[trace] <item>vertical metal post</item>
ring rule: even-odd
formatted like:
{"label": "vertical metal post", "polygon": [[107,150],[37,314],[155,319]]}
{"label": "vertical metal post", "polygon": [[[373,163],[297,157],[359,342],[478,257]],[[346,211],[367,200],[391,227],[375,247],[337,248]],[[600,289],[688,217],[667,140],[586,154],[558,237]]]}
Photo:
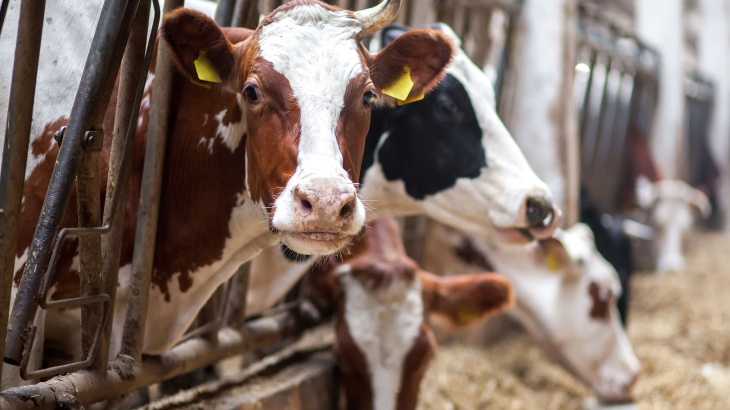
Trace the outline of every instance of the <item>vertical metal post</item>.
{"label": "vertical metal post", "polygon": [[258,25],[258,19],[260,14],[258,0],[237,0],[236,3],[231,24],[232,27],[242,27],[251,29],[255,29]]}
{"label": "vertical metal post", "polygon": [[21,362],[24,345],[29,335],[27,331],[35,316],[39,303],[38,294],[40,283],[49,263],[53,243],[64,216],[72,188],[80,163],[80,153],[84,134],[94,126],[99,128],[112,90],[118,67],[116,44],[119,35],[126,36],[124,14],[127,7],[127,0],[106,0],[103,6],[71,114],[70,118],[51,178],[31,247],[9,322],[4,359],[6,363],[17,365]]}
{"label": "vertical metal post", "polygon": [[[45,5],[45,0],[22,0],[20,7],[20,13],[6,130],[5,143],[0,171],[0,259],[0,324],[0,351],[4,351],[16,251],[28,148],[30,139],[31,125]],[[9,0],[4,0],[0,14],[3,21]],[[0,375],[2,372],[2,362],[0,362]]]}
{"label": "vertical metal post", "polygon": [[[168,48],[164,43],[159,41],[158,45],[153,96],[150,112],[146,151],[138,215],[129,294],[122,345],[122,354],[130,356],[139,361],[141,357],[145,333],[145,327],[156,237],[160,195],[167,137],[169,131],[170,109],[170,102],[172,95],[172,82],[175,70]],[[164,12],[166,13],[184,5],[184,0],[167,0],[164,6]]]}
{"label": "vertical metal post", "polygon": [[[129,188],[129,170],[131,158],[131,147],[135,138],[136,124],[147,71],[149,64],[145,59],[147,48],[151,49],[153,42],[147,47],[147,34],[150,10],[150,0],[139,0],[130,35],[122,61],[116,112],[110,156],[104,214],[104,225],[111,225],[110,231],[101,238],[102,254],[102,264],[101,269],[104,285],[102,292],[108,294],[111,299],[110,311],[114,313],[114,308],[125,220],[126,206],[118,206],[114,210],[111,206],[116,193],[118,204],[126,204]],[[107,320],[96,359],[93,367],[97,369],[105,369],[109,354],[109,349],[113,320]],[[156,5],[156,17],[159,18],[159,6]],[[151,38],[155,38],[156,32],[152,31]],[[115,183],[120,177],[119,186]]]}
{"label": "vertical metal post", "polygon": [[[218,0],[218,6],[216,10],[215,20],[218,25],[222,27],[230,27],[233,17],[234,12],[236,5],[236,0]],[[166,5],[165,7],[166,11],[167,9]]]}

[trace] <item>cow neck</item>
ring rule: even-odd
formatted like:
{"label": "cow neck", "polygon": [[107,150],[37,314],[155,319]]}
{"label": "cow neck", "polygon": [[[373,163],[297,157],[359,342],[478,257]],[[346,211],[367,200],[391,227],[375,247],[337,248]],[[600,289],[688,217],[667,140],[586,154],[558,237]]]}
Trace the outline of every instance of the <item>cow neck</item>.
{"label": "cow neck", "polygon": [[[195,272],[224,258],[224,250],[244,246],[248,236],[256,236],[266,232],[266,224],[261,222],[261,229],[252,229],[248,232],[234,228],[258,226],[243,220],[262,217],[254,212],[241,212],[245,206],[253,207],[245,185],[246,164],[245,149],[246,119],[237,95],[216,87],[208,89],[193,84],[179,75],[175,75],[173,86],[171,129],[167,144],[162,184],[152,283],[169,301],[171,281],[183,294],[193,286]],[[58,151],[58,145],[52,142],[53,134],[68,122],[66,118],[59,118],[47,125],[31,147],[33,156],[46,150],[45,156],[28,177],[24,192],[25,200],[21,215],[21,229],[17,248],[18,264],[15,277],[17,283],[29,247]],[[133,150],[132,167],[120,266],[131,264],[135,233],[154,74],[150,72],[141,107]],[[54,299],[78,296],[77,240],[71,239],[64,243],[54,279]],[[105,142],[100,157],[102,207],[106,192],[108,165],[117,98],[117,82],[104,119]],[[77,226],[74,188],[62,227]]]}

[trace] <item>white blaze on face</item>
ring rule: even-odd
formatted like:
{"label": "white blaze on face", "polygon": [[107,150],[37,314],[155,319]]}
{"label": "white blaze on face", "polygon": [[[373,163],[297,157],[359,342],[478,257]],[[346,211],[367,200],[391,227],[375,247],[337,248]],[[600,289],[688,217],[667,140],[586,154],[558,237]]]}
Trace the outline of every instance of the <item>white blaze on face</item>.
{"label": "white blaze on face", "polygon": [[340,283],[345,294],[345,318],[352,338],[364,356],[369,370],[373,396],[373,410],[395,410],[406,357],[419,334],[423,318],[424,307],[421,291],[421,282],[416,278],[410,282],[396,280],[385,289],[374,291],[363,286],[361,282],[346,274],[340,277]]}
{"label": "white blaze on face", "polygon": [[[272,22],[263,27],[259,39],[260,53],[263,58],[272,63],[274,69],[287,79],[300,109],[301,134],[298,148],[297,169],[276,201],[276,212],[273,223],[276,227],[286,227],[293,217],[293,190],[300,182],[313,177],[325,177],[320,179],[323,189],[333,188],[352,183],[343,167],[343,159],[335,134],[337,123],[344,104],[345,91],[351,79],[363,72],[363,64],[357,49],[355,37],[362,29],[358,21],[350,17],[346,11],[329,11],[318,5],[299,5],[289,10],[275,13]],[[358,199],[356,212],[364,217],[364,208]]]}

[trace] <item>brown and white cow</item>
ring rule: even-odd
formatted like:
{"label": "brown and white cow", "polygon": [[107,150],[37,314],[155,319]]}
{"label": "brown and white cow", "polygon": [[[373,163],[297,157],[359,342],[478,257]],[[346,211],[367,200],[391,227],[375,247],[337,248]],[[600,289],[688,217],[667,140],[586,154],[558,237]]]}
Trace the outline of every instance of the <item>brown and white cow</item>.
{"label": "brown and white cow", "polygon": [[421,270],[415,262],[406,256],[398,224],[394,218],[384,218],[371,223],[363,239],[354,245],[352,255],[345,257],[344,261],[321,266],[312,273],[319,295],[324,295],[335,308],[336,341],[334,350],[341,373],[349,410],[412,410],[416,407],[420,383],[436,348],[436,343],[429,325],[429,314],[439,315],[458,326],[464,326],[509,307],[513,302],[514,296],[509,282],[500,276],[490,273],[445,277],[439,277]]}
{"label": "brown and white cow", "polygon": [[655,162],[646,139],[632,133],[629,138],[629,165],[621,187],[623,207],[628,208],[638,205],[642,212],[645,222],[654,228],[653,240],[651,244],[655,270],[659,273],[676,272],[684,270],[685,266],[682,244],[685,234],[691,230],[697,218],[709,218],[712,209],[706,194],[699,190],[680,180],[665,178]]}
{"label": "brown and white cow", "polygon": [[[485,73],[471,61],[461,48],[457,47],[453,60],[446,69],[446,76],[438,86],[421,101],[396,107],[373,110],[361,172],[361,196],[370,206],[368,217],[374,219],[390,215],[401,216],[424,214],[452,227],[503,242],[527,242],[534,238],[550,237],[560,223],[560,210],[554,205],[551,193],[546,184],[536,176],[515,142],[495,111],[495,99],[491,82]],[[252,261],[250,290],[247,300],[247,313],[254,315],[262,313],[282,297],[301,277],[308,267],[285,260],[277,249],[269,248]],[[381,45],[389,45],[412,32],[408,27],[392,25],[383,30]],[[445,23],[432,24],[459,47],[460,39]]]}
{"label": "brown and white cow", "polygon": [[[452,44],[442,33],[419,29],[372,57],[359,42],[391,21],[398,11],[399,0],[387,0],[372,8],[355,13],[312,0],[296,0],[278,8],[261,22],[257,30],[219,28],[213,20],[198,12],[180,8],[165,17],[160,32],[183,75],[175,77],[171,129],[167,147],[148,317],[144,353],[159,354],[175,344],[215,289],[235,272],[239,265],[280,241],[300,254],[333,254],[362,231],[366,210],[356,193],[360,166],[372,105],[390,100],[380,91],[401,76],[407,66],[414,84],[410,96],[429,91],[438,82],[453,53]],[[77,44],[48,45],[59,38],[44,32],[43,50],[49,50],[56,68],[41,72],[39,92],[48,91],[50,96],[39,94],[26,179],[16,263],[16,284],[22,270],[59,147],[52,140],[53,133],[67,123],[64,101],[74,88],[54,89],[46,84],[56,78],[46,73],[81,78],[78,66],[63,74],[63,65],[78,56]],[[113,344],[119,341],[127,291],[154,72],[152,66],[138,122],[122,255]],[[63,247],[52,289],[53,300],[78,294],[77,240],[69,240]],[[85,2],[50,2],[46,24],[60,26]],[[204,52],[223,82],[207,84],[210,89],[193,84],[190,79],[201,82],[193,63]],[[102,175],[106,175],[116,100],[113,96],[104,121],[105,144],[100,163]],[[63,226],[76,226],[76,211],[70,205]],[[80,27],[93,26],[93,13],[80,13]],[[0,50],[15,43],[4,38]],[[102,200],[107,181],[102,177]],[[92,34],[75,32],[77,38]],[[41,53],[42,64],[49,58]]]}
{"label": "brown and white cow", "polygon": [[620,319],[616,303],[622,291],[620,280],[615,270],[596,250],[593,234],[587,225],[579,223],[566,230],[559,230],[554,237],[540,241],[536,244],[517,246],[507,246],[473,235],[461,233],[437,224],[429,231],[423,266],[433,272],[444,274],[462,274],[471,270],[476,273],[486,269],[494,269],[509,280],[515,291],[516,305],[506,313],[516,317],[539,342],[549,355],[591,387],[602,402],[622,402],[630,399],[630,391],[637,378],[641,368]]}

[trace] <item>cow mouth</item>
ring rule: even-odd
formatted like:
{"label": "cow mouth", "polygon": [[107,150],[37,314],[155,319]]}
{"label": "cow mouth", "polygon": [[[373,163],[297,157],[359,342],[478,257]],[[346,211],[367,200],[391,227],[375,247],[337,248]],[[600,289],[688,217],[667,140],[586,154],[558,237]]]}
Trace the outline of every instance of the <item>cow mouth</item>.
{"label": "cow mouth", "polygon": [[331,254],[336,252],[346,245],[349,244],[354,236],[341,233],[321,231],[311,232],[285,231],[278,232],[282,244],[295,253],[301,255],[324,255]]}

